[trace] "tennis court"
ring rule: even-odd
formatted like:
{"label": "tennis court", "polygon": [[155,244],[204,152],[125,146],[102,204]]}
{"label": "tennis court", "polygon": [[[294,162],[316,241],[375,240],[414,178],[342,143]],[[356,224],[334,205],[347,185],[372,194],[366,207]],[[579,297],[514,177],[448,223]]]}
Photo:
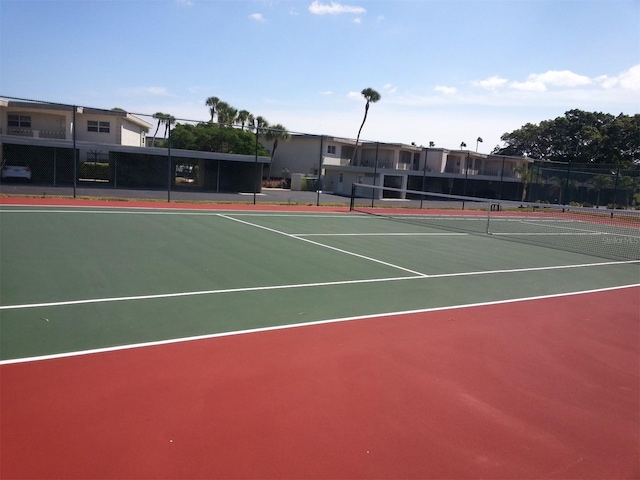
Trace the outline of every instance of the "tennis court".
{"label": "tennis court", "polygon": [[[405,213],[394,218],[350,211],[344,207],[272,207],[146,204],[3,198],[0,208],[0,310],[1,478],[637,478],[640,473],[639,406],[640,232],[631,224],[618,238],[584,231],[573,236],[572,249],[513,237],[530,232],[531,220],[511,215],[503,235],[488,235],[470,225],[487,221],[473,212],[432,211],[415,218]],[[601,245],[598,250],[576,246],[584,237]],[[562,238],[577,227],[562,220]],[[512,230],[518,221],[526,228]]]}

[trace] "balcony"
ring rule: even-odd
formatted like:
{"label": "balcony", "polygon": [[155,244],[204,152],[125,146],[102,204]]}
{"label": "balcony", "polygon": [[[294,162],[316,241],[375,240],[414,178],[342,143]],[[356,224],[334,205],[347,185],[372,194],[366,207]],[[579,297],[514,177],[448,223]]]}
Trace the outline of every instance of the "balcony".
{"label": "balcony", "polygon": [[18,136],[35,138],[56,139],[66,139],[66,131],[44,130],[35,130],[30,128],[16,127],[9,127],[7,130],[7,134],[10,135]]}

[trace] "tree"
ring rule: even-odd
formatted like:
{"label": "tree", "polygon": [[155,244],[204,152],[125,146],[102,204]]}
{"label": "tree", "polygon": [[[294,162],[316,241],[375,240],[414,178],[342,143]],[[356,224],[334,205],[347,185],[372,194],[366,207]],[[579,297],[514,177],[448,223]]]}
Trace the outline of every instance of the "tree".
{"label": "tree", "polygon": [[156,130],[153,137],[157,137],[157,134],[160,127],[164,122],[164,119],[169,115],[161,112],[156,113],[151,116],[158,121],[157,124]]}
{"label": "tree", "polygon": [[[256,154],[256,138],[254,133],[229,126],[221,125],[214,123],[203,122],[196,125],[186,124],[177,124],[173,130],[171,138],[172,144],[175,148],[212,152],[252,155]],[[263,156],[269,156],[269,152],[260,144],[258,144],[258,155]]]}
{"label": "tree", "polygon": [[220,101],[217,106],[218,123],[220,124],[231,125],[235,123],[238,110],[236,109],[226,102]]}
{"label": "tree", "polygon": [[631,205],[636,191],[639,187],[638,179],[630,176],[625,175],[621,175],[618,180],[618,185],[617,183],[618,190],[623,192],[624,203],[622,204],[625,206],[629,206]]}
{"label": "tree", "polygon": [[218,104],[220,103],[220,99],[217,97],[210,97],[205,101],[205,105],[210,107],[211,120],[210,120],[212,124],[214,121],[214,117],[217,112]]}
{"label": "tree", "polygon": [[266,134],[266,129],[269,128],[269,122],[264,117],[260,116],[258,116],[255,120],[255,125],[254,125],[257,131],[258,132],[256,132],[258,136]]}
{"label": "tree", "polygon": [[175,124],[176,122],[176,118],[171,115],[166,115],[162,121],[165,126],[165,135],[164,133],[165,138],[167,137],[170,127],[170,126]]}
{"label": "tree", "polygon": [[249,118],[253,118],[250,112],[246,110],[242,110],[238,111],[236,118],[239,123],[240,123],[241,129],[245,130],[244,129],[245,125],[249,120]]}
{"label": "tree", "polygon": [[355,158],[362,129],[366,121],[369,108],[371,103],[375,103],[381,99],[381,96],[378,92],[371,88],[366,88],[361,91],[361,93],[366,100],[364,117],[360,127],[357,134],[356,143],[352,156],[351,161],[352,165]]}
{"label": "tree", "polygon": [[519,175],[521,181],[523,186],[522,193],[521,201],[525,203],[527,195],[529,185],[530,185],[533,179],[533,170],[528,164],[524,164],[515,168],[515,173]]}
{"label": "tree", "polygon": [[476,143],[476,153],[478,150],[478,145],[479,143],[483,143],[483,139],[480,137],[478,137]]}
{"label": "tree", "polygon": [[616,117],[612,115],[599,112],[588,112],[576,109],[565,112],[564,116],[534,124],[528,123],[519,129],[502,135],[501,140],[506,143],[503,148],[497,147],[492,153],[500,155],[525,155],[543,160],[589,164],[613,164],[613,155],[620,156],[621,163],[629,167],[640,165],[640,113],[632,117],[622,114]]}
{"label": "tree", "polygon": [[602,190],[606,188],[611,188],[613,185],[613,183],[611,175],[599,174],[594,176],[586,182],[597,192],[596,208],[600,206],[600,198]]}
{"label": "tree", "polygon": [[276,150],[278,146],[280,139],[285,141],[289,139],[290,135],[284,126],[277,124],[270,127],[266,132],[265,136],[267,140],[272,140],[273,142],[270,161],[268,173],[268,178],[270,181],[271,175],[271,169]]}

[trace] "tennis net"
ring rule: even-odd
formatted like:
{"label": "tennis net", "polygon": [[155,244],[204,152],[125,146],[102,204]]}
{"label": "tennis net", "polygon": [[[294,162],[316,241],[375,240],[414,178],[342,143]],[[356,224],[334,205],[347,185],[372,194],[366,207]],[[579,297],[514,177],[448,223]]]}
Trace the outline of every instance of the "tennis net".
{"label": "tennis net", "polygon": [[416,191],[363,184],[353,184],[350,205],[352,211],[382,216],[395,221],[421,224],[429,228],[467,232],[520,242],[593,255],[611,259],[640,260],[640,211],[628,209],[609,209],[550,204],[520,202]]}

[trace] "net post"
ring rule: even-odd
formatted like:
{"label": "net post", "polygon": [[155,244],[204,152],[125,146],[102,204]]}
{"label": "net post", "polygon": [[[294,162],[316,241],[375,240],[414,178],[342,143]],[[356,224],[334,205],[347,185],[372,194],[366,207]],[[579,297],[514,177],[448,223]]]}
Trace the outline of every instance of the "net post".
{"label": "net post", "polygon": [[356,184],[352,184],[351,190],[350,205],[350,211],[353,211],[355,208],[355,198]]}
{"label": "net post", "polygon": [[490,201],[487,207],[487,217],[485,233],[487,234],[491,234],[490,229],[491,208],[491,203]]}

